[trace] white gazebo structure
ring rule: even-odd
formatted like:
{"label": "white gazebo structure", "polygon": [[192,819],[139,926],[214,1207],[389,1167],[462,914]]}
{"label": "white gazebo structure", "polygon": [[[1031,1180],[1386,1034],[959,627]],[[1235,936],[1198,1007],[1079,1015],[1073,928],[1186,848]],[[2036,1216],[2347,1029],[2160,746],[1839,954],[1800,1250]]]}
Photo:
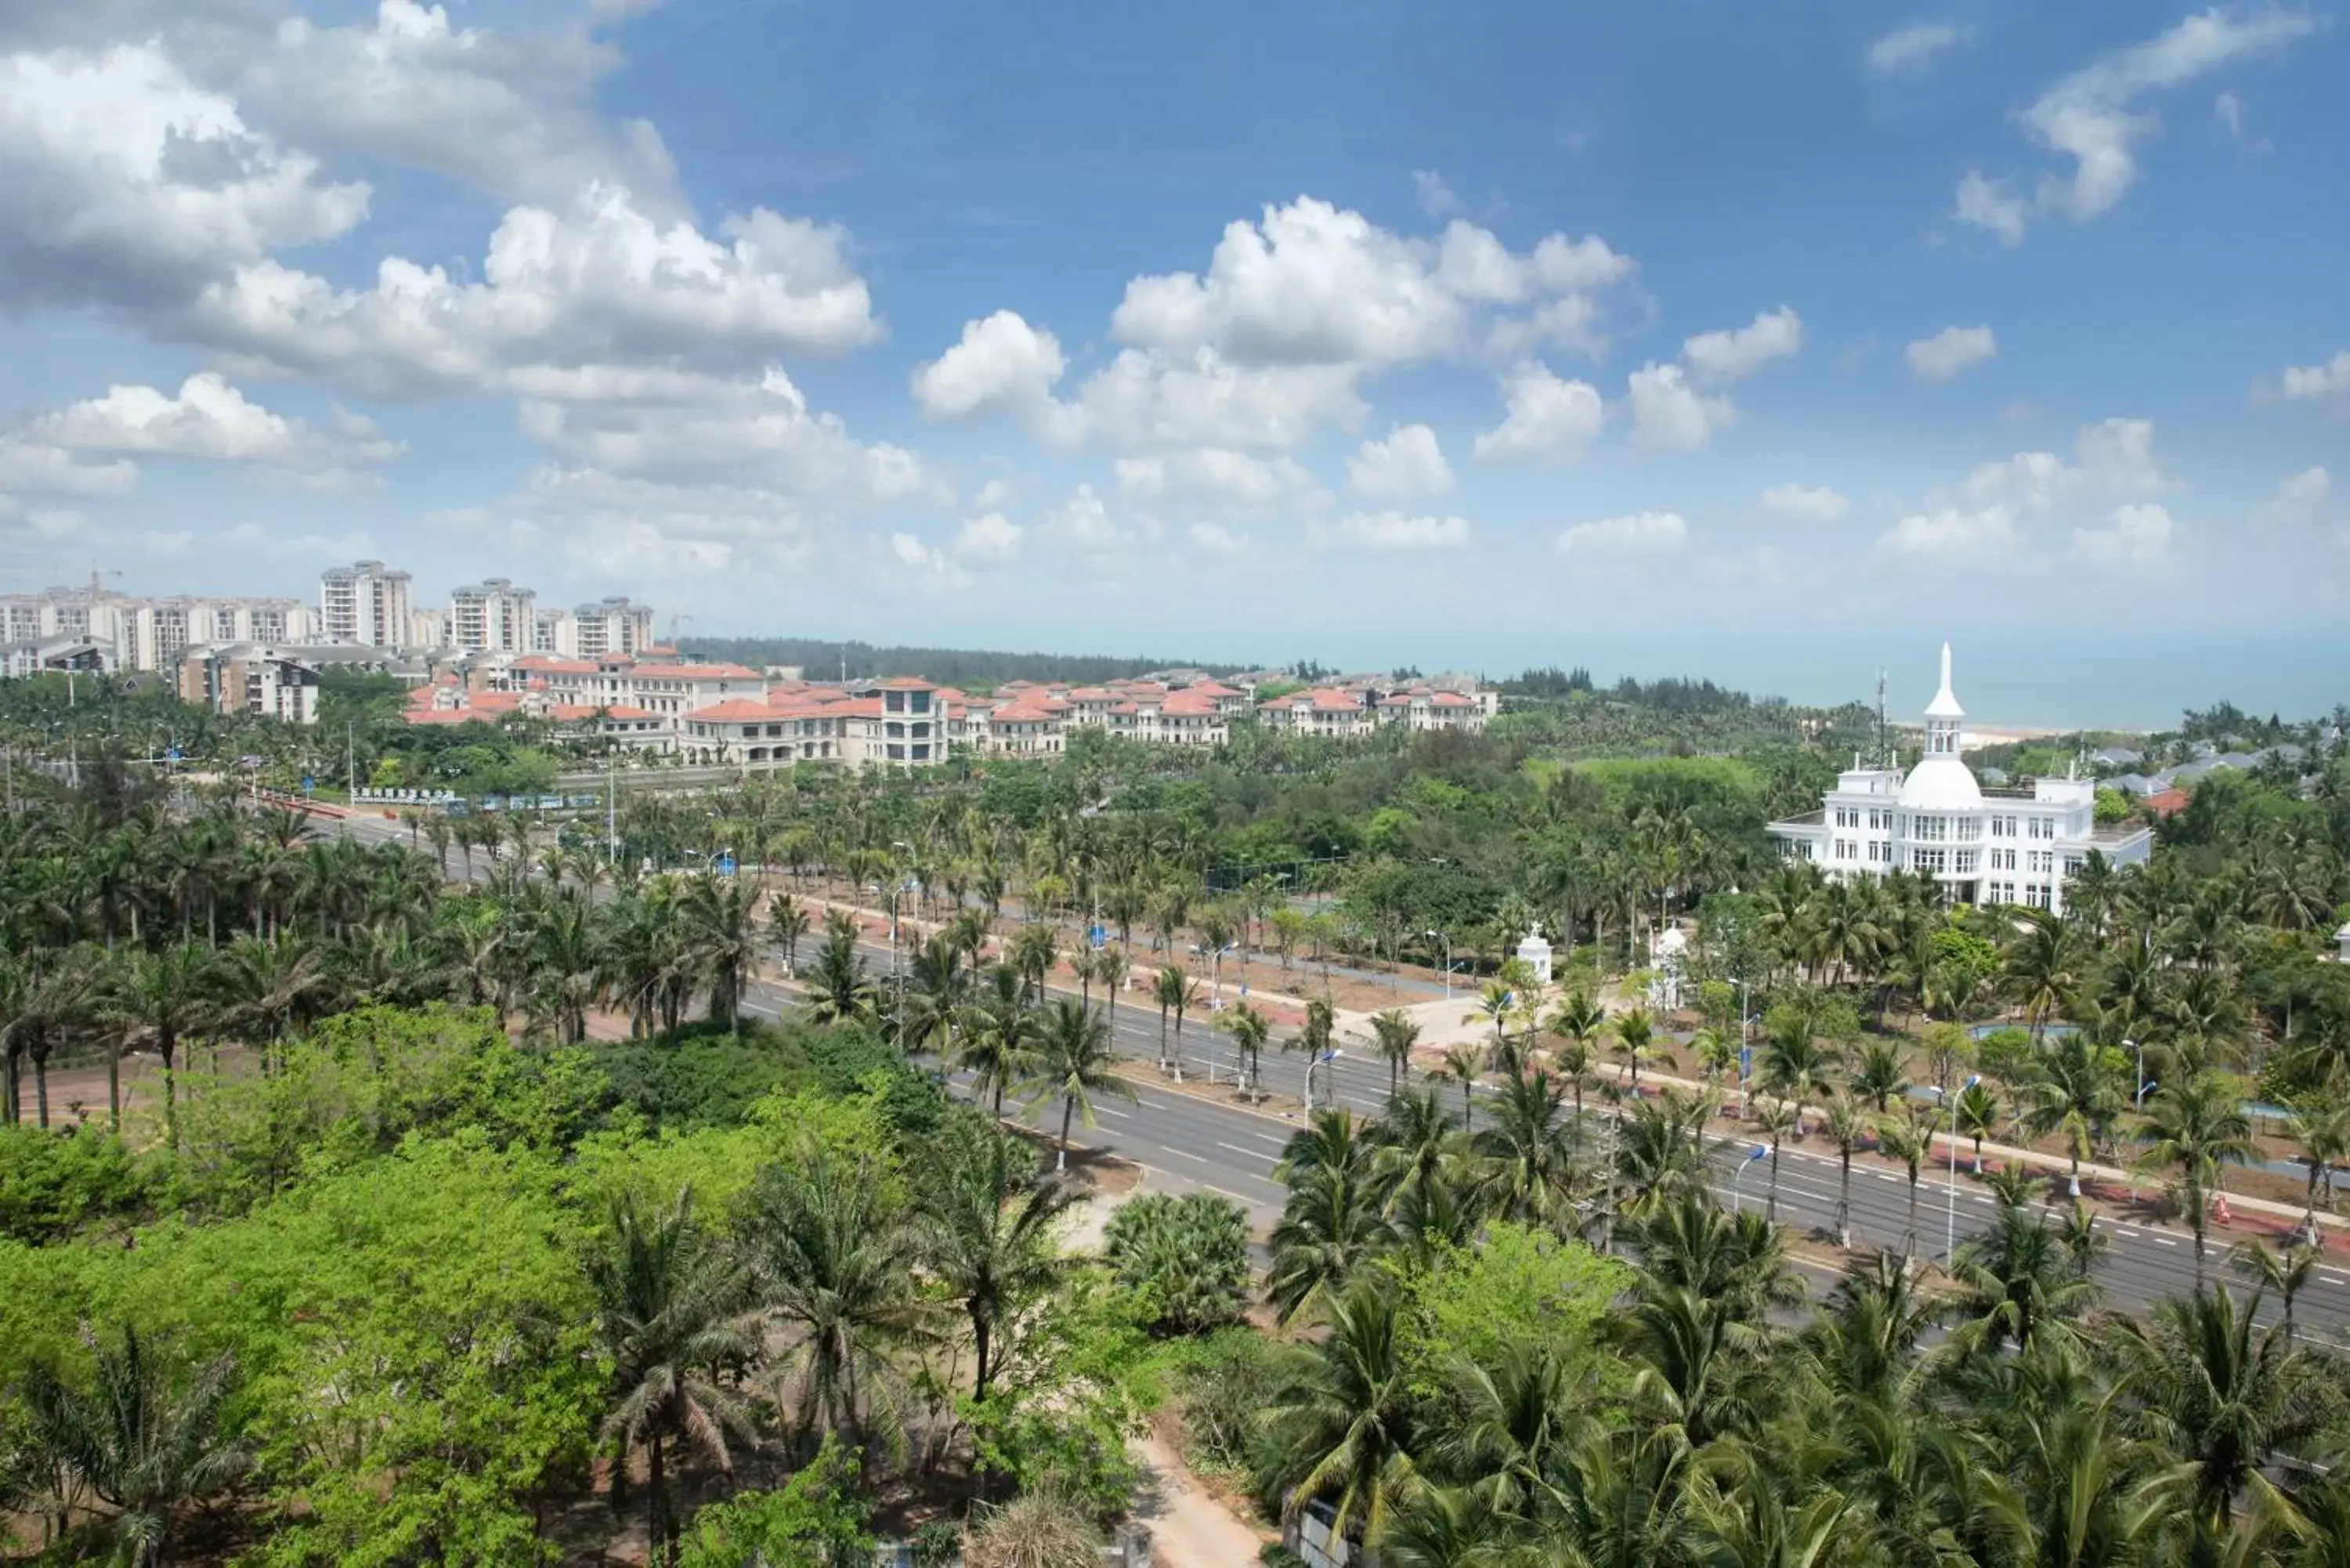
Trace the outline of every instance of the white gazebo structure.
{"label": "white gazebo structure", "polygon": [[1527,936],[1517,947],[1514,956],[1531,971],[1536,986],[1548,986],[1552,981],[1553,948],[1542,935],[1540,923],[1536,920],[1532,926]]}

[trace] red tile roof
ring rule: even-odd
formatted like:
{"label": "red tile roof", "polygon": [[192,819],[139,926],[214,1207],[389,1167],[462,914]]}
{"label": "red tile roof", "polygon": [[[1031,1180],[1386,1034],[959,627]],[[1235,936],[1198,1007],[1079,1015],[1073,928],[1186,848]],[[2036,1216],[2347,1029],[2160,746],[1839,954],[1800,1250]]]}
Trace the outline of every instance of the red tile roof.
{"label": "red tile roof", "polygon": [[2166,818],[2186,809],[2191,799],[2186,790],[2175,786],[2147,796],[2139,803],[2142,809],[2151,816]]}

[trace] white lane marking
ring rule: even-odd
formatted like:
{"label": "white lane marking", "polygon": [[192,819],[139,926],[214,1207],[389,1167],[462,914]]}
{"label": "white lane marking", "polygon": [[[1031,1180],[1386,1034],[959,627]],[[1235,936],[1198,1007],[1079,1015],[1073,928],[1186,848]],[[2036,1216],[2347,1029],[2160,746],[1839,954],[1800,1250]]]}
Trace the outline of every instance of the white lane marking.
{"label": "white lane marking", "polygon": [[1196,1184],[1208,1191],[1213,1192],[1246,1208],[1253,1206],[1252,1200],[1227,1189],[1209,1183],[1202,1182]]}
{"label": "white lane marking", "polygon": [[1250,1136],[1280,1147],[1285,1147],[1289,1140],[1287,1137],[1253,1131]]}
{"label": "white lane marking", "polygon": [[2338,1285],[2350,1285],[2350,1278],[2339,1273],[2321,1271],[2320,1277],[2327,1282]]}
{"label": "white lane marking", "polygon": [[1248,1148],[1220,1141],[1216,1147],[1252,1159],[1265,1160],[1270,1158],[1261,1151]]}
{"label": "white lane marking", "polygon": [[1204,1158],[1191,1152],[1170,1145],[1166,1147],[1162,1152],[1188,1159],[1203,1166],[1208,1166],[1211,1163]]}
{"label": "white lane marking", "polygon": [[1116,1109],[1097,1103],[1093,1107],[1097,1114],[1109,1116],[1127,1120],[1131,1113]]}
{"label": "white lane marking", "polygon": [[2178,1245],[2175,1238],[2154,1236],[2150,1238],[2156,1244],[2170,1247]]}

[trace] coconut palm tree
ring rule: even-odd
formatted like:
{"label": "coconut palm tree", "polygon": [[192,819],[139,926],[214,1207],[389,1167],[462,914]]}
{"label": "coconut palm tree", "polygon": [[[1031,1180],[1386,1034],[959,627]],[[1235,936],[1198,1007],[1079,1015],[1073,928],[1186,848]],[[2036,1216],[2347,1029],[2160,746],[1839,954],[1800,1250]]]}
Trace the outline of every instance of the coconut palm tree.
{"label": "coconut palm tree", "polygon": [[1010,958],[1013,968],[1024,978],[1032,988],[1032,1002],[1038,1006],[1043,1006],[1045,980],[1056,957],[1057,944],[1053,927],[1041,923],[1033,923],[1022,927],[1013,937],[1010,946]]}
{"label": "coconut palm tree", "polygon": [[1270,1037],[1271,1022],[1252,1004],[1243,1002],[1218,1019],[1216,1026],[1231,1035],[1242,1064],[1243,1092],[1253,1097],[1261,1097],[1260,1076],[1262,1050]]}
{"label": "coconut palm tree", "polygon": [[2324,1255],[2321,1247],[2296,1241],[2273,1250],[2255,1236],[2231,1249],[2230,1259],[2237,1272],[2262,1292],[2274,1292],[2279,1301],[2282,1324],[2288,1345],[2295,1341],[2295,1304],[2300,1294],[2313,1280]]}
{"label": "coconut palm tree", "polygon": [[1753,1118],[1755,1128],[1766,1140],[1771,1152],[1765,1217],[1770,1223],[1776,1223],[1776,1199],[1779,1182],[1781,1149],[1784,1139],[1795,1131],[1798,1124],[1798,1108],[1794,1102],[1773,1096],[1756,1099]]}
{"label": "coconut palm tree", "polygon": [[779,890],[769,900],[767,927],[769,938],[781,950],[787,971],[795,971],[798,945],[811,934],[811,917],[807,906]]}
{"label": "coconut palm tree", "polygon": [[1838,1095],[1829,1102],[1820,1126],[1837,1153],[1839,1165],[1839,1185],[1835,1223],[1840,1247],[1853,1247],[1850,1200],[1852,1158],[1861,1139],[1873,1129],[1861,1097],[1857,1095]]}
{"label": "coconut palm tree", "polygon": [[1041,1171],[1035,1152],[1025,1141],[997,1127],[959,1120],[939,1158],[929,1166],[916,1227],[921,1261],[929,1274],[962,1310],[972,1327],[974,1358],[973,1397],[985,1400],[995,1371],[995,1337],[1012,1317],[1050,1288],[1063,1269],[1052,1229],[1080,1194],[1058,1175]]}
{"label": "coconut palm tree", "polygon": [[2308,1181],[2303,1230],[2305,1238],[2314,1243],[2319,1233],[2317,1212],[2321,1199],[2329,1212],[2333,1210],[2334,1170],[2350,1158],[2350,1102],[2329,1094],[2316,1099],[2315,1103],[2294,1109],[2287,1128],[2298,1148],[2295,1158],[2308,1168]]}
{"label": "coconut palm tree", "polygon": [[1157,971],[1153,978],[1151,996],[1160,1012],[1159,1067],[1162,1073],[1175,1072],[1179,1069],[1180,1052],[1170,1056],[1169,1025],[1170,1013],[1179,1016],[1201,1000],[1188,975],[1180,965],[1170,961]]}
{"label": "coconut palm tree", "polygon": [[901,1025],[908,1050],[936,1049],[942,1059],[952,1060],[956,1023],[963,1011],[971,982],[963,962],[963,950],[945,932],[931,935],[916,949],[909,970],[910,983],[903,1001],[904,1015]]}
{"label": "coconut palm tree", "polygon": [[813,1016],[820,1023],[840,1023],[871,1018],[879,1002],[879,992],[867,974],[864,958],[857,951],[858,935],[853,919],[837,915],[827,921],[827,937],[807,978],[807,1001]]}
{"label": "coconut palm tree", "polygon": [[2125,1319],[2116,1324],[2114,1346],[2137,1415],[2152,1438],[2168,1449],[2189,1470],[2192,1511],[2224,1529],[2240,1503],[2277,1458],[2298,1452],[2324,1429],[2329,1407],[2306,1354],[2295,1351],[2282,1325],[2259,1326],[2255,1319],[2260,1293],[2241,1303],[2221,1283],[2187,1298],[2170,1297],[2156,1303],[2147,1320]]}
{"label": "coconut palm tree", "polygon": [[1570,1227],[1574,1213],[1575,1153],[1573,1136],[1565,1118],[1566,1104],[1551,1075],[1539,1069],[1528,1075],[1506,1080],[1497,1099],[1490,1125],[1475,1140],[1487,1163],[1478,1185],[1481,1211],[1499,1217],[1565,1231]]}
{"label": "coconut palm tree", "polygon": [[1987,1137],[1995,1136],[2002,1125],[2002,1109],[1996,1089],[1979,1078],[1960,1088],[1956,1104],[1956,1118],[1959,1131],[1970,1138],[1973,1147],[1972,1168],[1979,1177],[1983,1171],[1982,1146]]}
{"label": "coconut palm tree", "polygon": [[1420,1033],[1420,1025],[1399,1008],[1389,1008],[1374,1013],[1369,1021],[1379,1054],[1390,1067],[1390,1097],[1394,1096],[1408,1078],[1411,1053]]}
{"label": "coconut palm tree", "polygon": [[1367,1284],[1345,1293],[1331,1303],[1328,1335],[1320,1345],[1291,1352],[1281,1394],[1266,1407],[1265,1421],[1279,1449],[1285,1515],[1293,1517],[1309,1503],[1322,1501],[1332,1510],[1334,1532],[1345,1538],[1377,1540],[1383,1534],[1390,1514],[1412,1490],[1417,1476],[1409,1415],[1415,1402],[1409,1387],[1397,1306],[1388,1293]]}
{"label": "coconut palm tree", "polygon": [[1654,1021],[1645,1010],[1634,1009],[1619,1015],[1614,1021],[1615,1044],[1611,1053],[1628,1066],[1628,1085],[1637,1096],[1640,1067],[1643,1060],[1652,1060],[1657,1054],[1654,1043]]}
{"label": "coconut palm tree", "polygon": [[999,964],[987,970],[976,1000],[969,1006],[956,1047],[952,1064],[973,1075],[972,1094],[990,1097],[993,1115],[1001,1121],[1005,1091],[1027,1075],[1037,1019],[1028,1004],[1025,984],[1010,967]]}
{"label": "coconut palm tree", "polygon": [[2148,1168],[2176,1169],[2182,1202],[2194,1239],[2196,1288],[2200,1293],[2205,1280],[2210,1198],[2223,1189],[2224,1165],[2247,1161],[2252,1155],[2251,1125],[2242,1109],[2244,1090],[2241,1082],[2228,1075],[2206,1071],[2184,1081],[2173,1080],[2159,1086],[2147,1103],[2146,1120],[2137,1136],[2146,1147],[2141,1162]]}
{"label": "coconut palm tree", "polygon": [[1058,1097],[1064,1106],[1055,1168],[1065,1169],[1073,1119],[1089,1128],[1097,1125],[1096,1098],[1107,1096],[1132,1102],[1136,1097],[1134,1087],[1114,1071],[1117,1059],[1106,1018],[1079,1000],[1063,997],[1043,1011],[1035,1037],[1027,1087],[1034,1096],[1032,1107]]}
{"label": "coconut palm tree", "polygon": [[1877,1135],[1880,1151],[1901,1163],[1907,1180],[1907,1212],[1903,1257],[1915,1260],[1918,1241],[1917,1211],[1923,1167],[1931,1157],[1933,1141],[1941,1117],[1938,1108],[1917,1101],[1905,1102],[1899,1109],[1878,1119]]}
{"label": "coconut palm tree", "polygon": [[1961,1352],[1995,1351],[2011,1345],[2020,1353],[2034,1350],[2044,1337],[2070,1338],[2079,1333],[2080,1320],[2100,1297],[2096,1283],[2079,1271],[2057,1231],[2022,1204],[2001,1203],[1991,1229],[1960,1242],[1950,1271],[1959,1289],[1952,1306],[1961,1321],[1952,1341]]}
{"label": "coconut palm tree", "polygon": [[1265,1293],[1285,1324],[1304,1317],[1345,1289],[1365,1262],[1390,1243],[1395,1234],[1383,1212],[1377,1172],[1367,1149],[1357,1144],[1358,1156],[1301,1170],[1270,1240],[1272,1260]]}
{"label": "coconut palm tree", "polygon": [[691,965],[708,992],[708,1017],[741,1033],[741,1002],[758,955],[759,937],[755,916],[759,893],[750,880],[705,873],[690,883],[680,910],[686,926]]}
{"label": "coconut palm tree", "polygon": [[24,1410],[36,1450],[46,1462],[115,1511],[106,1526],[121,1561],[139,1568],[161,1568],[172,1560],[173,1513],[180,1508],[224,1491],[247,1469],[250,1458],[224,1424],[236,1375],[234,1360],[223,1355],[178,1381],[127,1323],[114,1340],[94,1345],[88,1384],[77,1387],[47,1365],[35,1366],[24,1388]]}
{"label": "coconut palm tree", "polygon": [[749,1408],[738,1392],[716,1381],[714,1366],[755,1355],[760,1343],[739,1270],[719,1240],[695,1223],[690,1188],[667,1207],[646,1213],[630,1199],[614,1205],[605,1242],[587,1262],[588,1278],[597,1303],[595,1331],[600,1352],[612,1363],[612,1402],[603,1422],[604,1436],[619,1443],[623,1456],[641,1446],[648,1455],[648,1529],[655,1560],[672,1560],[677,1532],[669,1506],[668,1459],[677,1446],[690,1446],[723,1469],[731,1467],[730,1438],[750,1440]]}
{"label": "coconut palm tree", "polygon": [[2081,1195],[2078,1166],[2124,1105],[2112,1054],[2078,1033],[2067,1033],[2043,1053],[2037,1077],[2024,1086],[2025,1103],[2021,1121],[2033,1136],[2062,1133],[2069,1155],[2068,1194],[2076,1199]]}

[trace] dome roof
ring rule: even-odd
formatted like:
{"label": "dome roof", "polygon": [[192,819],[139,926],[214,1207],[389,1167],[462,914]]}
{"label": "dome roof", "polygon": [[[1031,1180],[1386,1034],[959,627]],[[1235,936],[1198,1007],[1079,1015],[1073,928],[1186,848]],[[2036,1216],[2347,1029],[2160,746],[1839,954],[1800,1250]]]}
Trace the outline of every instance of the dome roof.
{"label": "dome roof", "polygon": [[1899,806],[1907,811],[1930,813],[1956,813],[1981,807],[1984,801],[1975,776],[1963,762],[1954,756],[1932,755],[1923,759],[1907,774],[1897,800]]}

